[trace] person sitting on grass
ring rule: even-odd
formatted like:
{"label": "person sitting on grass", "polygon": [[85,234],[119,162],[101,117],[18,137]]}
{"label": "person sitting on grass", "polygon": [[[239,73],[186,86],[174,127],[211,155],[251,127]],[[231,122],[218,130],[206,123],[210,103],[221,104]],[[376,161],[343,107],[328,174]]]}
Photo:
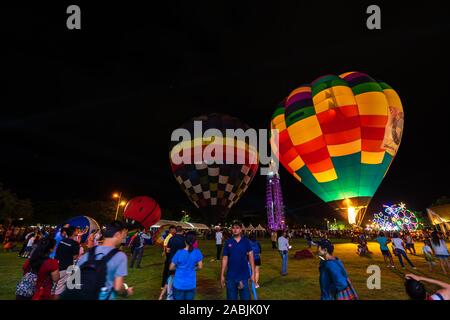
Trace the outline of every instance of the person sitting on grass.
{"label": "person sitting on grass", "polygon": [[[450,284],[441,281],[420,276],[413,274],[406,274],[405,277],[406,278],[405,285],[406,292],[412,300],[450,300]],[[431,295],[427,294],[425,287],[422,282],[426,282],[440,287],[441,288]]]}
{"label": "person sitting on grass", "polygon": [[338,258],[333,256],[334,246],[329,240],[323,240],[318,243],[318,250],[319,258],[321,259],[319,267],[320,276],[319,278],[321,293],[321,300],[357,300],[358,298],[356,292],[342,263]]}

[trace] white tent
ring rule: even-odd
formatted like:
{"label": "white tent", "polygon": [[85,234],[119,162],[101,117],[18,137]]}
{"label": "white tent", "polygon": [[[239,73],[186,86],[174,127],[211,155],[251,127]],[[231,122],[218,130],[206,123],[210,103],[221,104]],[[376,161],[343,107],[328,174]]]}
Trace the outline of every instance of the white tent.
{"label": "white tent", "polygon": [[162,219],[155,224],[150,228],[158,228],[164,225],[171,225],[180,226],[184,229],[189,230],[206,230],[210,229],[209,227],[204,224],[187,222],[168,220],[167,220]]}
{"label": "white tent", "polygon": [[[447,234],[450,230],[450,222],[446,218],[448,215],[450,211],[450,206],[446,205],[448,206],[434,207],[433,210],[427,207],[427,211],[428,217],[431,223],[435,226],[439,226],[440,230],[445,234]],[[440,210],[441,215],[440,215],[436,213],[436,208],[442,209],[441,208],[447,209],[445,210]]]}
{"label": "white tent", "polygon": [[260,225],[262,224],[260,224],[254,229],[257,231],[265,231],[267,230]]}

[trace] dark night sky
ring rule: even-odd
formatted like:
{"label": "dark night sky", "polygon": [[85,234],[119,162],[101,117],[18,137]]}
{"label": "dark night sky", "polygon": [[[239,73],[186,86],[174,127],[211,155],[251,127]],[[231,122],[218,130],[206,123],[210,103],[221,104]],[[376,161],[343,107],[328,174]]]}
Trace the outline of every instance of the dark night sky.
{"label": "dark night sky", "polygon": [[[298,86],[325,74],[358,70],[389,83],[400,95],[405,111],[405,129],[399,153],[373,200],[374,209],[383,202],[405,201],[412,209],[422,210],[441,195],[450,195],[448,162],[449,114],[449,50],[450,22],[447,11],[438,3],[417,4],[413,1],[398,7],[382,5],[382,30],[371,31],[366,28],[366,7],[370,2],[352,5],[337,0],[334,5],[310,1],[270,6],[255,3],[235,6],[210,1],[196,7],[190,0],[177,3],[170,1],[165,5],[141,7],[123,2],[95,7],[82,2],[82,31],[69,31],[66,27],[66,4],[1,9],[1,74],[5,80],[0,97],[0,132],[1,136],[0,181],[23,197],[29,197],[34,201],[74,198],[91,199],[107,199],[113,190],[122,190],[129,196],[147,194],[158,200],[163,207],[189,203],[171,174],[168,159],[170,133],[189,118],[203,113],[222,112],[238,117],[254,128],[266,128],[276,104]],[[308,208],[295,214],[313,214],[311,206],[321,201],[282,168],[281,176],[286,205],[290,208]],[[261,210],[264,206],[265,178],[258,176],[238,205],[243,210]]]}

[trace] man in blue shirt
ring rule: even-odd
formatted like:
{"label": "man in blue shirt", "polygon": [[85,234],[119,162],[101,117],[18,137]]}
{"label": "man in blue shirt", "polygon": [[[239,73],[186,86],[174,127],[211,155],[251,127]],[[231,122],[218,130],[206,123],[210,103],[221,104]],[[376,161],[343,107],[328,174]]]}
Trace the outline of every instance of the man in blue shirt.
{"label": "man in blue shirt", "polygon": [[[99,300],[114,300],[118,294],[119,295],[127,297],[133,294],[133,288],[128,286],[124,281],[126,275],[128,275],[127,264],[127,257],[125,253],[119,250],[107,263],[107,268],[106,281],[104,287],[105,291],[100,294]],[[95,259],[100,260],[111,251],[121,245],[123,239],[127,236],[128,230],[126,226],[121,221],[114,221],[106,226],[104,233],[104,240],[102,245],[95,247]],[[78,266],[82,266],[89,258],[89,254],[84,254],[79,260],[77,264]]]}
{"label": "man in blue shirt", "polygon": [[[242,229],[242,224],[236,220],[232,225],[232,233],[233,237],[227,240],[224,245],[222,262],[221,277],[221,281],[222,289],[226,284],[227,300],[238,300],[238,294],[241,300],[250,300],[249,279],[255,282],[255,270],[254,257],[250,241],[241,235]],[[251,277],[249,268],[248,263],[250,263],[251,271]]]}

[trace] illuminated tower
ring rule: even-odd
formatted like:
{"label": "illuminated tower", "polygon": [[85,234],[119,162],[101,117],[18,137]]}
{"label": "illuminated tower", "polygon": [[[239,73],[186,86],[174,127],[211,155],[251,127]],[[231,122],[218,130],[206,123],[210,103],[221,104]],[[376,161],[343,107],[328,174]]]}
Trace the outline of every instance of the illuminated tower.
{"label": "illuminated tower", "polygon": [[268,221],[268,229],[271,231],[286,230],[285,219],[283,199],[281,190],[280,179],[278,172],[272,160],[269,168],[270,168],[269,172],[267,176],[266,193],[266,205]]}

